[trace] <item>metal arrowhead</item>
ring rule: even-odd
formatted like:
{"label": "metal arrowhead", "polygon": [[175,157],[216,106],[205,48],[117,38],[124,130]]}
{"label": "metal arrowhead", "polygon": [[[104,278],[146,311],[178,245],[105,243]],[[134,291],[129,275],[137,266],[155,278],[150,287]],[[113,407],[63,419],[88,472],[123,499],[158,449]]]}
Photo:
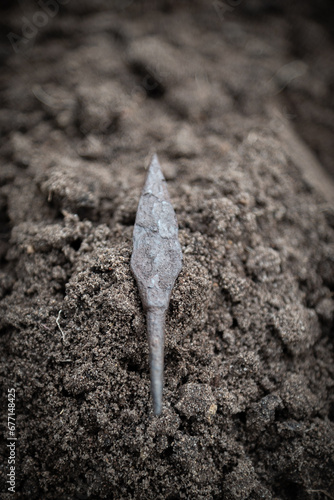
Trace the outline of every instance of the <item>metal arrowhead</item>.
{"label": "metal arrowhead", "polygon": [[182,268],[182,252],[178,237],[178,226],[174,210],[171,203],[164,177],[161,170],[157,155],[154,155],[149,168],[146,181],[139,202],[133,234],[133,251],[131,259],[131,269],[136,279],[143,306],[147,316],[147,325],[150,355],[151,384],[154,412],[157,416],[161,413],[163,382],[165,316],[168,307],[172,290],[176,279]]}

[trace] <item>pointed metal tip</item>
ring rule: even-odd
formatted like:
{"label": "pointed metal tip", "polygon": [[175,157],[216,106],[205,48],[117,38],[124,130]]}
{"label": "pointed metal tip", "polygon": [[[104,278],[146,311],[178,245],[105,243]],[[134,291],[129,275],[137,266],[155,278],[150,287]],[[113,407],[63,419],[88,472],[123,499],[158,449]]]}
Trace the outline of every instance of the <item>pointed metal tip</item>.
{"label": "pointed metal tip", "polygon": [[168,200],[169,198],[166,185],[162,187],[162,183],[165,184],[165,179],[163,174],[161,168],[158,158],[155,153],[152,158],[151,162],[149,166],[145,184],[143,189],[143,193],[147,194],[151,194],[155,195],[158,199],[162,201],[167,198]]}
{"label": "pointed metal tip", "polygon": [[151,169],[158,168],[161,172],[161,168],[160,163],[158,157],[156,153],[154,153],[151,160],[149,167],[149,169]]}

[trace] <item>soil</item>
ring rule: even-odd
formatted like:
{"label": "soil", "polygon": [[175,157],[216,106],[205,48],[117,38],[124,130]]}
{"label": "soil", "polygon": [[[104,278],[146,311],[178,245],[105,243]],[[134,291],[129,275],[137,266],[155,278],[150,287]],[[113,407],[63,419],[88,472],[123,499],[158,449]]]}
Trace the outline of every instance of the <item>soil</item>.
{"label": "soil", "polygon": [[[333,351],[334,225],[332,166],[333,94],[333,36],[321,18],[330,4],[322,1],[315,17],[313,2],[290,8],[282,2],[177,2],[60,2],[47,14],[33,3],[4,4],[2,18],[1,129],[0,207],[1,211],[0,270],[2,421],[7,439],[7,390],[15,388],[16,494],[7,491],[9,447],[3,446],[0,485],[3,499],[128,499],[323,500],[334,497],[334,355]],[[157,151],[178,219],[184,266],[175,285],[166,321],[164,402],[162,415],[154,418],[151,399],[145,318],[130,264],[134,218],[149,159]]]}

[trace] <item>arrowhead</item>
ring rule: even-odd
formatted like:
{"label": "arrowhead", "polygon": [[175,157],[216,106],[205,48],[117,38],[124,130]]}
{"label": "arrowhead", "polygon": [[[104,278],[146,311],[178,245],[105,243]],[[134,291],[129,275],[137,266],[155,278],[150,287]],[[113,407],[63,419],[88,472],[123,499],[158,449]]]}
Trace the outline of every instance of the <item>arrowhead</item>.
{"label": "arrowhead", "polygon": [[146,180],[138,206],[133,236],[133,251],[131,259],[131,269],[136,279],[144,308],[147,313],[147,323],[150,351],[151,385],[155,414],[159,415],[161,411],[163,380],[163,358],[165,313],[168,307],[173,286],[182,266],[182,253],[180,244],[178,240],[178,227],[175,213],[170,200],[165,179],[161,171],[157,155],[154,155],[149,168]]}

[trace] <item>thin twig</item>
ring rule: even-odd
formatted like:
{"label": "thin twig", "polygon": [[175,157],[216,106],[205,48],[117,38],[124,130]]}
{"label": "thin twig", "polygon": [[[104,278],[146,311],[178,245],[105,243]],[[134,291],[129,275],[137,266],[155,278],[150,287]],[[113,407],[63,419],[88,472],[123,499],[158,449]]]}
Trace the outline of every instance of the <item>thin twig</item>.
{"label": "thin twig", "polygon": [[60,310],[56,319],[56,323],[62,335],[62,337],[63,343],[65,340],[65,334],[61,327],[59,323],[60,316],[62,312],[62,310]]}

